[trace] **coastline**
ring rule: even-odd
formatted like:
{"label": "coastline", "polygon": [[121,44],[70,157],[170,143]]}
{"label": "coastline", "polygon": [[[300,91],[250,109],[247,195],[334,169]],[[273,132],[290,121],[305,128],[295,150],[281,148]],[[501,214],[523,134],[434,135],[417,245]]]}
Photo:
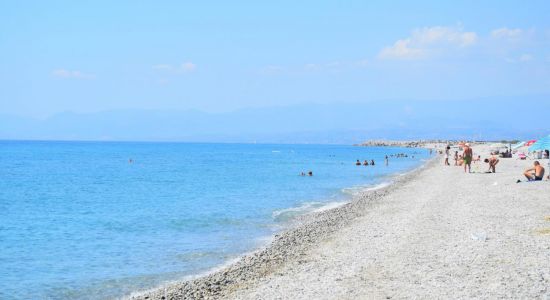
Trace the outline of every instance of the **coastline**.
{"label": "coastline", "polygon": [[[550,290],[550,192],[548,180],[527,182],[522,174],[525,169],[533,166],[533,160],[501,159],[494,173],[487,173],[487,164],[480,162],[473,164],[471,173],[465,172],[461,166],[444,166],[440,155],[440,160],[436,160],[406,180],[377,200],[371,202],[367,210],[305,251],[303,256],[296,260],[289,260],[274,272],[259,278],[249,285],[241,285],[223,299],[470,299],[550,299]],[[489,145],[475,145],[474,155],[489,156]],[[545,166],[549,163],[546,159],[540,162]]]}
{"label": "coastline", "polygon": [[155,288],[135,292],[121,299],[213,299],[228,297],[234,291],[247,286],[253,285],[259,279],[275,272],[290,261],[298,261],[306,255],[306,251],[359,217],[363,216],[373,204],[415,177],[416,174],[421,172],[436,164],[438,156],[435,155],[413,169],[401,174],[393,174],[388,184],[363,187],[350,201],[338,206],[327,209],[322,209],[297,217],[282,231],[268,238],[268,243],[262,247],[232,260],[205,273],[192,276],[188,276],[180,281],[170,282]]}

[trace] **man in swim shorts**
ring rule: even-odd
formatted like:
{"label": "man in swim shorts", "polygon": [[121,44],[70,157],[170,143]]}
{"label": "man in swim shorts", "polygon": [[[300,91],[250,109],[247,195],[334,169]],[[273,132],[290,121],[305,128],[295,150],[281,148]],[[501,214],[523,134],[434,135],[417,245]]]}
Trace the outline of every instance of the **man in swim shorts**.
{"label": "man in swim shorts", "polygon": [[464,164],[464,172],[466,172],[466,168],[468,168],[468,171],[470,174],[471,170],[471,165],[473,154],[472,149],[468,143],[467,142],[464,146],[463,158]]}
{"label": "man in swim shorts", "polygon": [[525,170],[524,175],[528,180],[529,181],[540,181],[544,178],[545,169],[540,165],[539,161],[535,161],[534,163],[534,167],[529,169]]}

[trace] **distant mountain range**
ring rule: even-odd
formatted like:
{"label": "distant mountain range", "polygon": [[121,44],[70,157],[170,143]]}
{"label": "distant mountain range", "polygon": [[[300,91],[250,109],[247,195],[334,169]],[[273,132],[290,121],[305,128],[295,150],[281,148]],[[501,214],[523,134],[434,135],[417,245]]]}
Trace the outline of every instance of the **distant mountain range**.
{"label": "distant mountain range", "polygon": [[324,105],[318,104],[248,109],[225,113],[208,113],[197,111],[131,110],[116,110],[93,113],[82,113],[64,112],[42,120],[0,114],[0,139],[59,140],[179,141],[196,142],[321,143],[356,143],[371,139],[467,139],[488,140],[536,138],[550,133],[550,96],[532,96],[521,98],[515,97],[452,101],[376,101],[360,104],[347,103]]}

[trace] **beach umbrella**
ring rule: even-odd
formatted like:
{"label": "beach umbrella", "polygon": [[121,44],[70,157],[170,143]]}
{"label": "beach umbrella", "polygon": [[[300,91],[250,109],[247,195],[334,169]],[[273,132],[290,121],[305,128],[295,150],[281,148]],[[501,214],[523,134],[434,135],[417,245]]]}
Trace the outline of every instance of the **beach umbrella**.
{"label": "beach umbrella", "polygon": [[512,149],[515,150],[524,146],[525,146],[526,142],[521,142],[517,144],[512,146]]}
{"label": "beach umbrella", "polygon": [[550,150],[550,134],[549,136],[542,138],[538,140],[529,147],[529,152],[532,152],[541,150]]}
{"label": "beach umbrella", "polygon": [[530,146],[536,142],[536,140],[530,140],[526,142],[525,141],[525,146]]}

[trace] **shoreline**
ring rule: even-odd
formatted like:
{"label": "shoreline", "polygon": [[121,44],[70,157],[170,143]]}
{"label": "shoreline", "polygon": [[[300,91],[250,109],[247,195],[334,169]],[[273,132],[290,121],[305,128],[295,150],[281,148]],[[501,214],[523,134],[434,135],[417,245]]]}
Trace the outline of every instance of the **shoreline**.
{"label": "shoreline", "polygon": [[[533,166],[533,160],[501,158],[495,173],[486,172],[488,165],[481,162],[473,163],[471,173],[465,172],[462,166],[444,166],[442,156],[436,156],[434,162],[407,177],[378,200],[370,201],[367,209],[305,251],[299,259],[286,261],[278,270],[240,286],[223,299],[444,299],[550,299],[550,201],[550,180],[515,183],[525,169]],[[486,157],[490,156],[490,145],[475,145],[473,153]]]}
{"label": "shoreline", "polygon": [[267,243],[252,251],[244,254],[210,270],[201,274],[185,276],[182,280],[169,282],[160,286],[146,290],[133,292],[120,298],[125,299],[198,299],[207,298],[212,299],[225,297],[235,290],[252,284],[259,279],[280,269],[286,262],[298,260],[305,255],[305,252],[320,241],[334,233],[357,218],[365,214],[373,203],[383,198],[407,182],[413,179],[416,174],[428,169],[438,161],[438,156],[434,155],[418,166],[404,173],[393,174],[389,183],[384,185],[378,184],[361,188],[357,194],[352,196],[350,201],[338,206],[314,211],[298,217],[290,222],[283,230],[266,238]]}

